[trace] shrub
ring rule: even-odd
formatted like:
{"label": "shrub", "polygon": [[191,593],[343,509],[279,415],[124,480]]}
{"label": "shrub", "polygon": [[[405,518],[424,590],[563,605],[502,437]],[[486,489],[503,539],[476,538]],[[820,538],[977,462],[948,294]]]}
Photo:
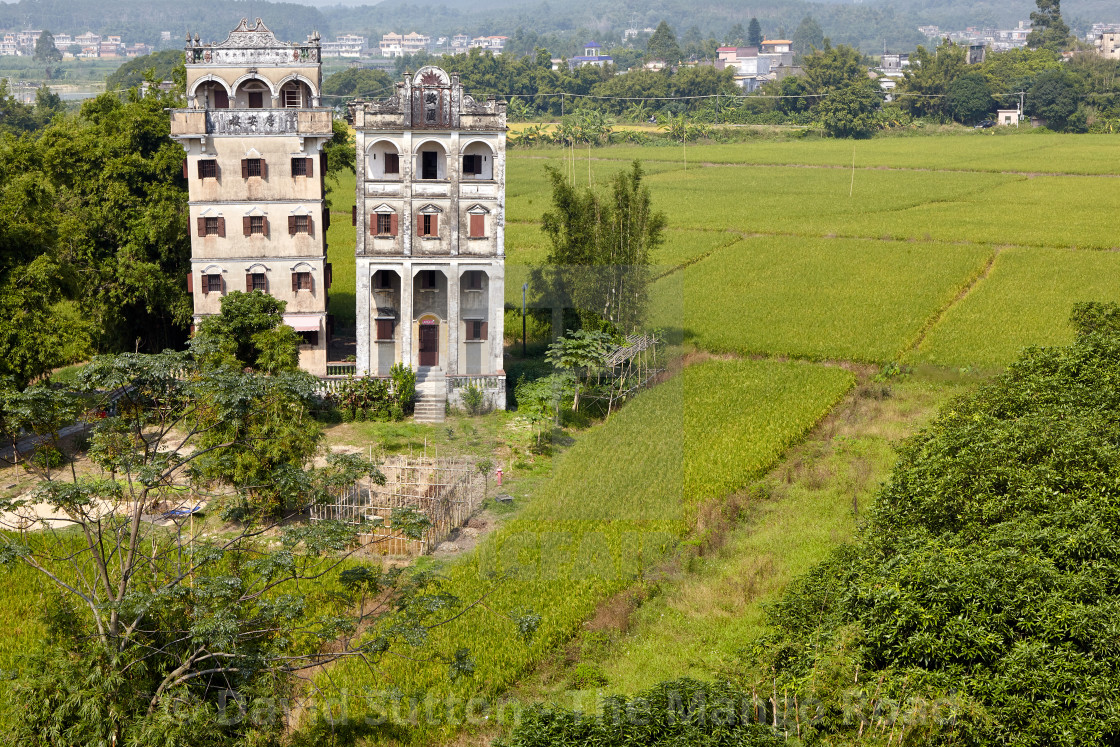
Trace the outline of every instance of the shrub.
{"label": "shrub", "polygon": [[469,383],[463,390],[461,395],[463,404],[468,414],[473,415],[479,415],[484,413],[488,407],[483,389],[474,383]]}
{"label": "shrub", "polygon": [[61,466],[63,462],[63,455],[58,449],[50,445],[42,445],[37,448],[30,458],[30,462],[41,469],[55,469]]}
{"label": "shrub", "polygon": [[571,677],[571,684],[574,689],[588,689],[607,686],[608,681],[602,670],[598,665],[587,662],[581,662],[575,667]]}
{"label": "shrub", "polygon": [[416,395],[416,375],[410,366],[402,363],[397,363],[389,370],[392,382],[392,390],[395,402],[399,404],[405,414],[409,414],[413,411],[413,407]]}

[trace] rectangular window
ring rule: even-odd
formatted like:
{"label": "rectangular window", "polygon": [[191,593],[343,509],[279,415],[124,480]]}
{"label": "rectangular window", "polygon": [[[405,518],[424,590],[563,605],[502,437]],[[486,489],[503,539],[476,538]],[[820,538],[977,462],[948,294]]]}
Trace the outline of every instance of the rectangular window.
{"label": "rectangular window", "polygon": [[256,291],[267,292],[267,281],[265,273],[252,273],[247,275],[247,291]]}
{"label": "rectangular window", "polygon": [[219,232],[219,218],[215,217],[205,217],[205,236],[217,236]]}
{"label": "rectangular window", "polygon": [[308,291],[312,290],[312,277],[310,272],[297,272],[293,274],[293,291],[299,291],[304,290]]}
{"label": "rectangular window", "polygon": [[217,178],[217,161],[214,159],[204,159],[198,161],[198,179]]}
{"label": "rectangular window", "polygon": [[479,271],[472,271],[465,273],[464,277],[466,290],[482,290],[482,285],[483,273]]}
{"label": "rectangular window", "polygon": [[265,231],[264,226],[264,216],[249,216],[249,235],[264,235]]}
{"label": "rectangular window", "polygon": [[251,158],[242,160],[243,166],[243,175],[245,178],[256,177],[262,177],[263,173],[262,164],[262,159],[258,158]]}
{"label": "rectangular window", "polygon": [[376,227],[377,235],[385,236],[392,235],[392,215],[387,213],[378,213],[376,216]]}
{"label": "rectangular window", "polygon": [[481,238],[485,237],[485,216],[480,214],[471,214],[469,217],[469,238]]}
{"label": "rectangular window", "polygon": [[430,270],[424,270],[419,273],[420,285],[421,290],[436,290],[436,271]]}
{"label": "rectangular window", "polygon": [[308,176],[307,169],[309,159],[299,158],[293,158],[291,161],[291,169],[293,177],[304,177]]}
{"label": "rectangular window", "polygon": [[393,340],[393,319],[376,319],[376,340]]}
{"label": "rectangular window", "polygon": [[399,174],[400,170],[399,165],[399,155],[396,153],[387,153],[384,155],[385,161],[385,165],[384,170],[385,174]]}
{"label": "rectangular window", "polygon": [[299,108],[301,105],[301,91],[297,88],[290,88],[283,91],[283,106],[286,108]]}
{"label": "rectangular window", "polygon": [[302,331],[298,333],[301,338],[301,345],[318,346],[318,341],[319,335],[318,331]]}
{"label": "rectangular window", "polygon": [[294,216],[289,216],[289,235],[304,234],[310,234],[310,220],[309,216],[303,215],[298,215]]}
{"label": "rectangular window", "polygon": [[438,215],[423,214],[419,216],[418,221],[419,235],[423,237],[434,237],[438,236]]}
{"label": "rectangular window", "polygon": [[263,108],[263,91],[251,91],[247,93],[248,104],[248,108],[255,109],[259,109]]}
{"label": "rectangular window", "polygon": [[487,339],[487,322],[480,320],[466,320],[467,330],[467,341],[479,341]]}
{"label": "rectangular window", "polygon": [[421,178],[425,180],[433,180],[438,178],[438,160],[439,154],[434,151],[421,151]]}
{"label": "rectangular window", "polygon": [[477,175],[482,173],[482,157],[479,155],[463,155],[463,173],[466,175]]}
{"label": "rectangular window", "polygon": [[204,280],[203,287],[205,293],[221,293],[223,284],[222,281],[222,276],[218,274],[203,275]]}
{"label": "rectangular window", "polygon": [[392,276],[390,272],[384,271],[378,271],[376,278],[376,288],[383,290],[390,290],[393,288],[392,281]]}

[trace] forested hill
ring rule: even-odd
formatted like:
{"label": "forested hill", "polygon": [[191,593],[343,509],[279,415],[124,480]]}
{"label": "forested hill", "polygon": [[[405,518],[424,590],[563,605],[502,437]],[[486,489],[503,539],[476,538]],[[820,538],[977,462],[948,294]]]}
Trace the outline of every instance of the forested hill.
{"label": "forested hill", "polygon": [[[120,33],[129,42],[155,42],[161,31],[171,31],[176,46],[188,30],[211,40],[222,39],[242,16],[260,16],[282,39],[303,39],[313,29],[327,36],[351,31],[375,38],[386,31],[419,31],[435,36],[459,33],[519,35],[518,53],[540,45],[557,54],[570,53],[590,37],[605,43],[617,40],[625,27],[648,28],[665,19],[685,41],[688,35],[722,38],[736,23],[746,26],[752,17],[759,17],[765,36],[790,38],[803,17],[813,15],[832,42],[853,45],[870,54],[888,49],[904,51],[924,42],[916,27],[932,23],[946,30],[988,25],[1007,27],[1028,17],[1035,4],[1032,0],[868,0],[862,3],[791,0],[757,0],[751,3],[729,4],[722,0],[665,0],[653,7],[644,0],[416,0],[361,5],[349,4],[318,7],[290,2],[203,0],[187,3],[176,0],[20,0],[16,3],[0,2],[0,28],[45,28],[57,33]],[[1077,32],[1096,20],[1120,22],[1120,4],[1112,0],[1064,0],[1061,11]]]}
{"label": "forested hill", "polygon": [[234,2],[227,0],[192,0],[186,3],[179,0],[21,0],[16,3],[0,2],[0,29],[46,29],[56,33],[76,34],[91,31],[102,34],[120,34],[125,42],[156,43],[160,38],[160,31],[171,31],[174,45],[181,45],[188,31],[198,33],[206,40],[223,40],[240,18],[254,15],[264,18],[267,25],[282,39],[302,40],[313,30],[327,31],[328,24],[320,10],[298,3]]}

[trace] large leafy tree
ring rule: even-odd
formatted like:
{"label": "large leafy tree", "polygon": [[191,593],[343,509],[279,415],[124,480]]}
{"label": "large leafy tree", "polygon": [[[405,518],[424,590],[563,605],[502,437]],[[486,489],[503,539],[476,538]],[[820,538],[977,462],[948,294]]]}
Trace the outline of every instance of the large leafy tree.
{"label": "large leafy tree", "polygon": [[749,22],[747,34],[747,46],[760,47],[763,40],[763,35],[760,23],[756,17],[752,17]]}
{"label": "large leafy tree", "polygon": [[646,55],[649,60],[661,60],[668,64],[674,64],[680,61],[683,56],[675,34],[667,22],[663,20],[658,25],[647,42]]}
{"label": "large leafy tree", "polygon": [[[263,720],[242,715],[258,713],[254,700],[273,705],[295,693],[299,679],[339,658],[360,657],[373,667],[382,656],[422,646],[429,631],[466,610],[431,573],[388,572],[352,557],[359,525],[299,520],[308,507],[359,478],[384,480],[376,465],[353,455],[325,455],[321,460],[279,461],[257,470],[252,485],[203,474],[203,460],[232,458],[282,436],[268,428],[310,426],[314,443],[322,437],[308,416],[317,382],[302,371],[269,375],[233,366],[200,367],[187,353],[125,354],[96,358],[81,371],[75,393],[34,386],[20,392],[8,388],[0,403],[0,420],[11,434],[23,428],[58,446],[61,427],[90,412],[103,414],[92,423],[88,468],[41,468],[33,495],[0,503],[9,530],[22,521],[20,534],[0,533],[0,565],[16,565],[40,575],[49,590],[42,598],[50,639],[20,658],[17,677],[0,685],[12,731],[2,737],[5,744],[68,746],[98,744],[179,746],[276,744],[285,728],[282,712]],[[210,510],[252,490],[281,494],[287,510],[277,515],[256,514],[245,522],[217,525],[192,518],[200,504]],[[392,526],[416,537],[427,521],[411,511],[393,511]],[[467,652],[446,657],[453,673],[469,671]],[[229,426],[251,420],[262,427],[246,429]]]}
{"label": "large leafy tree", "polygon": [[1069,27],[1062,18],[1060,6],[1060,0],[1036,0],[1037,10],[1030,13],[1032,29],[1027,39],[1027,46],[1031,48],[1038,48],[1042,47],[1056,51],[1063,51],[1070,48],[1074,40]]}
{"label": "large leafy tree", "polygon": [[952,116],[956,121],[967,124],[975,124],[993,111],[995,103],[987,79],[982,73],[972,72],[958,78],[951,84],[947,98],[947,105]]}
{"label": "large leafy tree", "polygon": [[41,62],[52,62],[62,60],[62,53],[57,49],[53,34],[48,30],[44,30],[36,41],[34,51],[34,60]]}
{"label": "large leafy tree", "polygon": [[902,80],[897,87],[899,101],[906,110],[917,116],[928,116],[946,120],[952,116],[952,108],[949,98],[953,85],[968,70],[965,47],[946,41],[931,51],[920,45],[911,58],[911,64],[904,72]]}
{"label": "large leafy tree", "polygon": [[607,327],[617,331],[629,332],[641,326],[645,318],[650,278],[651,253],[662,241],[667,220],[664,213],[653,210],[649,188],[643,184],[644,171],[636,160],[629,170],[618,173],[610,180],[605,197],[590,188],[577,189],[557,170],[548,168],[553,188],[553,207],[544,214],[542,228],[551,244],[541,283],[550,295],[549,304],[559,308],[575,308],[585,328]]}
{"label": "large leafy tree", "polygon": [[1079,102],[1078,81],[1065,70],[1053,70],[1039,74],[1026,94],[1026,110],[1028,114],[1044,119],[1049,128],[1060,131],[1069,129],[1074,130],[1083,129],[1084,123],[1075,116],[1078,112]]}
{"label": "large leafy tree", "polygon": [[882,103],[882,94],[873,84],[857,83],[840,89],[832,90],[816,108],[816,114],[822,127],[829,136],[843,138],[866,138],[872,135],[877,125],[876,114]]}
{"label": "large leafy tree", "polygon": [[806,16],[802,20],[795,31],[791,40],[793,53],[799,59],[811,54],[816,50],[825,48],[825,39],[823,31],[819,23],[811,16]]}

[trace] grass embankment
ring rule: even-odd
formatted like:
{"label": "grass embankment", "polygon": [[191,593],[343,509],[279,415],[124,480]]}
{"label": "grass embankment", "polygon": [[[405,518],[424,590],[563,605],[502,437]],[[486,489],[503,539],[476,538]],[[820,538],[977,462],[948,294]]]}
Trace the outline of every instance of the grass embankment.
{"label": "grass embankment", "polygon": [[[651,564],[664,560],[672,542],[692,525],[699,504],[737,489],[766,470],[817,422],[852,384],[853,375],[842,369],[804,364],[750,361],[712,361],[686,368],[681,375],[639,396],[605,423],[584,433],[556,463],[552,477],[517,515],[484,541],[477,553],[445,568],[449,589],[463,600],[485,597],[486,608],[431,632],[431,643],[441,651],[470,647],[478,663],[473,677],[454,684],[447,679],[447,664],[390,658],[382,662],[374,676],[364,665],[349,663],[329,670],[319,683],[329,691],[349,694],[349,716],[361,718],[379,694],[391,688],[406,694],[420,693],[444,703],[447,697],[497,696],[573,634],[604,598],[642,579]],[[528,610],[541,616],[540,627],[530,642],[521,642],[509,617]],[[506,577],[496,582],[490,572]]]}

